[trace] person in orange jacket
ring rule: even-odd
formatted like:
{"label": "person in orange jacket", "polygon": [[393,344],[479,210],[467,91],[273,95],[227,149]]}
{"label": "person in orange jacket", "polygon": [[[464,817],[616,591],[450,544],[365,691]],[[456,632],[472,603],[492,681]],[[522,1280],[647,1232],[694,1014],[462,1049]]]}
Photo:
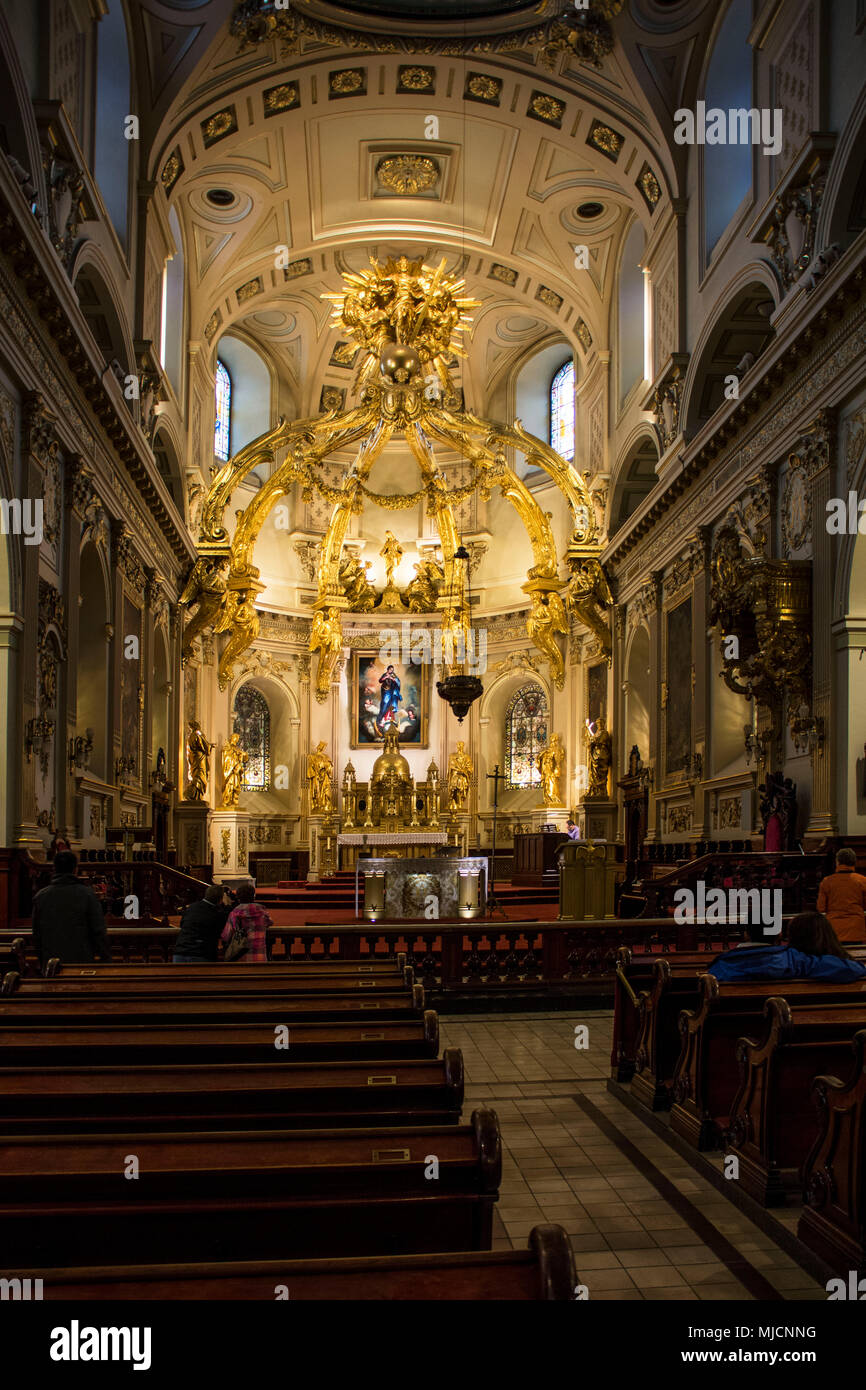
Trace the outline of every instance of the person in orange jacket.
{"label": "person in orange jacket", "polygon": [[816,908],[828,917],[840,941],[861,941],[866,939],[866,877],[856,872],[856,854],[851,848],[842,848],[836,855],[836,871],[821,881]]}

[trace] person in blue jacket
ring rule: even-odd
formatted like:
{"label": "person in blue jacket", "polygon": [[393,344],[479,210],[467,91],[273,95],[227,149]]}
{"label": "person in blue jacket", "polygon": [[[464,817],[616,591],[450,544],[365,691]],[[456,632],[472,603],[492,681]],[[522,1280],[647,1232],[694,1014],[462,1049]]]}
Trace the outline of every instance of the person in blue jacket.
{"label": "person in blue jacket", "polygon": [[829,920],[822,913],[810,912],[798,915],[790,922],[787,945],[780,941],[768,943],[760,924],[748,926],[752,940],[722,954],[711,963],[707,970],[719,980],[737,982],[808,978],[838,983],[857,981],[866,978],[866,966],[851,957],[840,942]]}

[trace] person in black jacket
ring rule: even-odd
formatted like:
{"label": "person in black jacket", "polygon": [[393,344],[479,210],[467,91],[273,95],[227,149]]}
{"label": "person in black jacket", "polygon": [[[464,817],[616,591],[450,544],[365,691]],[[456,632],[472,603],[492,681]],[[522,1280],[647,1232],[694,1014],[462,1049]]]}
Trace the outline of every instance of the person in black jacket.
{"label": "person in black jacket", "polygon": [[34,947],[43,967],[48,960],[55,956],[68,963],[86,963],[99,959],[108,962],[111,958],[103,913],[99,901],[89,885],[76,876],[77,862],[76,854],[67,850],[57,852],[54,859],[54,876],[49,885],[36,894],[33,904],[32,923],[32,936]]}
{"label": "person in black jacket", "polygon": [[204,898],[190,904],[183,914],[172,962],[182,964],[214,961],[218,960],[218,946],[221,933],[229,915],[230,907],[225,902],[224,889],[218,885],[210,885],[205,892]]}

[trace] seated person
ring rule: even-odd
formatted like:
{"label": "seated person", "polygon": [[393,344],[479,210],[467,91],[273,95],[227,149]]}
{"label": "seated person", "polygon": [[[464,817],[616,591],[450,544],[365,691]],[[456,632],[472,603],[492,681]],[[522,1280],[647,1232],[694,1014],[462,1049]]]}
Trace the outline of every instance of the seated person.
{"label": "seated person", "polygon": [[239,886],[236,893],[237,904],[230,913],[220,938],[224,948],[228,945],[236,931],[246,943],[246,949],[233,959],[254,963],[267,961],[267,929],[272,923],[271,917],[255,900],[255,885],[251,882]]}
{"label": "seated person", "polygon": [[790,923],[787,945],[781,941],[773,941],[765,936],[763,926],[749,924],[750,941],[720,955],[707,968],[718,980],[739,982],[784,979],[810,978],[837,983],[845,983],[866,978],[866,967],[851,957],[840,942],[829,920],[820,912],[798,914]]}
{"label": "seated person", "polygon": [[826,914],[841,942],[862,941],[866,935],[866,877],[856,872],[857,859],[854,850],[842,847],[836,855],[836,871],[823,879],[820,885],[817,903],[818,910]]}
{"label": "seated person", "polygon": [[190,964],[201,962],[215,962],[218,957],[218,943],[230,911],[225,892],[221,885],[213,884],[207,888],[203,898],[188,905],[182,917],[173,955],[173,963]]}
{"label": "seated person", "polygon": [[580,827],[572,821],[570,819],[567,823],[566,832],[571,840],[580,840]]}

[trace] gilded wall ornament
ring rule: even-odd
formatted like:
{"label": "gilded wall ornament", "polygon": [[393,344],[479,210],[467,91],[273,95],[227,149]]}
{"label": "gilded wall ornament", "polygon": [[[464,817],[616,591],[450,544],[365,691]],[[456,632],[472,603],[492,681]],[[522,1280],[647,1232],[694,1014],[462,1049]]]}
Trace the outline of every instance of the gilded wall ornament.
{"label": "gilded wall ornament", "polygon": [[812,541],[812,524],[810,491],[807,471],[797,456],[792,456],[786,480],[782,511],[782,526],[783,540],[788,556],[805,548]]}
{"label": "gilded wall ornament", "polygon": [[624,145],[624,136],[602,122],[594,119],[587,137],[587,143],[596,149],[613,162],[617,162]]}
{"label": "gilded wall ornament", "polygon": [[163,167],[160,178],[167,195],[170,194],[185,168],[181,152],[177,150],[171,154]]}
{"label": "gilded wall ornament", "polygon": [[245,303],[258,295],[263,293],[264,289],[263,282],[261,277],[256,277],[239,287],[236,291],[237,300],[239,304]]}
{"label": "gilded wall ornament", "polygon": [[578,317],[575,326],[575,334],[584,352],[588,352],[592,348],[593,339],[589,328],[582,317]]}
{"label": "gilded wall ornament", "polygon": [[661,197],[661,188],[657,178],[648,164],[644,165],[636,181],[636,185],[650,210],[654,211]]}
{"label": "gilded wall ornament", "polygon": [[211,342],[222,323],[222,312],[217,308],[211,315],[206,324],[204,330],[204,335],[209,344]]}
{"label": "gilded wall ornament", "polygon": [[288,82],[267,90],[263,93],[264,115],[269,117],[294,108],[300,105],[299,88],[297,82]]}
{"label": "gilded wall ornament", "polygon": [[561,309],[563,302],[562,297],[548,287],[541,285],[537,290],[535,298],[557,313]]}
{"label": "gilded wall ornament", "polygon": [[201,127],[204,145],[208,148],[238,130],[236,109],[232,106],[215,114],[201,123]]}
{"label": "gilded wall ornament", "polygon": [[379,161],[376,167],[376,176],[380,187],[400,195],[417,195],[432,190],[440,180],[440,168],[437,161],[429,157],[410,154],[389,156]]}
{"label": "gilded wall ornament", "polygon": [[332,98],[363,94],[366,86],[366,71],[362,69],[346,69],[340,71],[332,72],[329,76],[329,93]]}
{"label": "gilded wall ornament", "polygon": [[531,96],[527,110],[527,115],[552,125],[559,129],[562,124],[562,119],[565,109],[565,102],[541,92],[533,92]]}
{"label": "gilded wall ornament", "polygon": [[312,273],[313,269],[313,264],[310,258],[305,257],[291,262],[284,268],[284,276],[287,281],[296,279]]}
{"label": "gilded wall ornament", "polygon": [[398,68],[397,92],[435,92],[435,68],[414,65]]}
{"label": "gilded wall ornament", "polygon": [[464,91],[464,99],[477,101],[495,105],[499,104],[503,84],[501,79],[485,74],[471,72],[467,74]]}
{"label": "gilded wall ornament", "polygon": [[494,263],[489,273],[488,278],[500,281],[513,288],[516,284],[518,279],[518,272],[512,268],[499,263]]}

